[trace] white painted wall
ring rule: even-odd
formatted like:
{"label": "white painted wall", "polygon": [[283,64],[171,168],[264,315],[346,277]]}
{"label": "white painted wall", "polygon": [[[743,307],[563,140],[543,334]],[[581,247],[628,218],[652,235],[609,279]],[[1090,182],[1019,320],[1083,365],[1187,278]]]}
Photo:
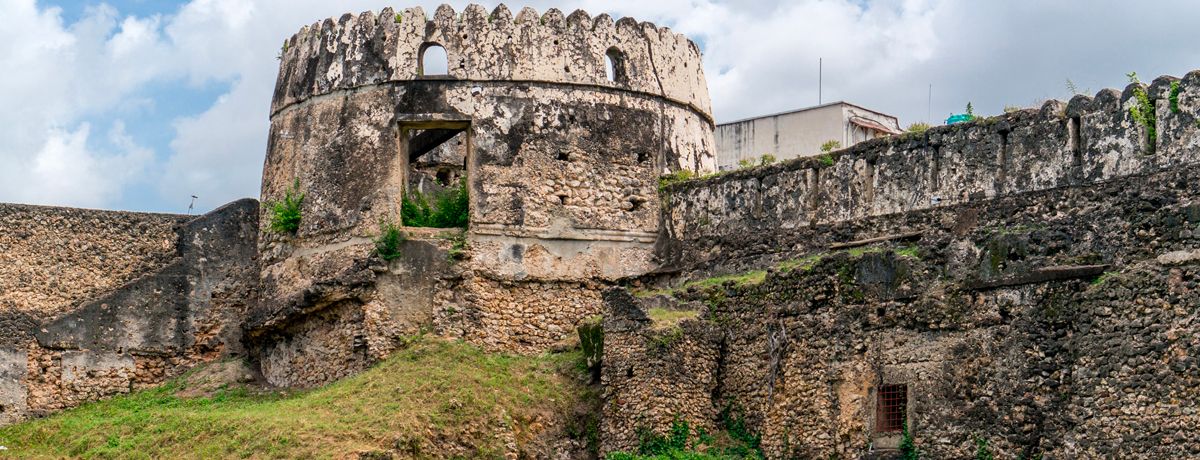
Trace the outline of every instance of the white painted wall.
{"label": "white painted wall", "polygon": [[771,154],[780,160],[819,155],[821,145],[830,140],[838,140],[844,148],[866,139],[863,130],[850,123],[849,119],[856,116],[872,120],[899,131],[898,120],[888,115],[875,112],[842,102],[837,102],[798,111],[744,120],[718,125],[715,132],[718,167],[723,170],[737,168],[738,162],[744,159],[757,159],[765,154]]}

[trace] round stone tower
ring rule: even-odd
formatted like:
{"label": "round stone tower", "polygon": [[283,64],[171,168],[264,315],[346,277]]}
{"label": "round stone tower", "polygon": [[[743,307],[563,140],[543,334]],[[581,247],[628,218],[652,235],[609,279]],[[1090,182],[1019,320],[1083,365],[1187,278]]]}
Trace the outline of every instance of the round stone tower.
{"label": "round stone tower", "polygon": [[[458,13],[443,4],[430,19],[421,8],[343,16],[306,26],[282,44],[280,70],[272,103],[269,145],[263,172],[262,199],[268,205],[296,186],[303,195],[299,228],[293,233],[270,232],[271,206],[263,206],[262,300],[250,327],[269,378],[280,384],[313,384],[354,371],[354,367],[386,354],[403,335],[423,328],[463,338],[489,348],[534,353],[572,333],[578,320],[600,312],[599,290],[618,279],[655,270],[654,247],[662,220],[656,178],[675,170],[710,171],[715,169],[713,123],[699,49],[688,38],[652,24],[577,11],[566,17],[554,8],[541,15],[528,7],[514,17],[503,4],[490,13],[475,4]],[[462,183],[469,193],[469,220],[466,232],[407,228],[398,259],[384,262],[373,250],[382,223],[400,225],[404,197],[429,196]],[[323,368],[320,376],[307,375],[314,365]],[[328,356],[313,356],[312,349],[323,349]]]}

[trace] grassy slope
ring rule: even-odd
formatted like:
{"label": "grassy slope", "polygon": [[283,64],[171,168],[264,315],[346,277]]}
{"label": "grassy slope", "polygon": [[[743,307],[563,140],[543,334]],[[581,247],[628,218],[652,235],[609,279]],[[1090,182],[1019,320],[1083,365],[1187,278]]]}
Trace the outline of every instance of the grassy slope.
{"label": "grassy slope", "polygon": [[[175,380],[161,387],[90,404],[49,417],[0,428],[0,444],[8,447],[6,454],[27,458],[91,457],[96,458],[176,458],[182,456],[208,458],[248,457],[259,458],[340,458],[360,453],[393,449],[422,457],[501,457],[506,442],[535,449],[542,439],[569,431],[588,433],[587,427],[567,426],[582,400],[596,398],[580,380],[578,352],[532,357],[488,354],[462,343],[420,338],[414,345],[359,375],[318,389],[303,392],[255,394],[242,389],[220,391],[211,397],[187,399],[176,396],[186,380]],[[508,441],[497,433],[510,433]]]}

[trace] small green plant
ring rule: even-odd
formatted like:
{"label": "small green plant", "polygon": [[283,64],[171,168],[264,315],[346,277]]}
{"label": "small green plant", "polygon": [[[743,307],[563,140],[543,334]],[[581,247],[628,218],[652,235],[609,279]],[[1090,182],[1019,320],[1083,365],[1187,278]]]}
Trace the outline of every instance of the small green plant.
{"label": "small green plant", "polygon": [[1181,112],[1178,104],[1178,98],[1182,88],[1179,81],[1173,81],[1170,86],[1169,94],[1168,96],[1170,112],[1177,114]]}
{"label": "small green plant", "polygon": [[773,164],[777,159],[774,155],[767,153],[769,154],[764,154],[757,158],[748,158],[740,160],[738,162],[739,169],[745,169]]}
{"label": "small green plant", "polygon": [[1004,113],[1007,114],[1013,113],[1022,110],[1022,108],[1018,106],[1006,105],[1003,110]]}
{"label": "small green plant", "polygon": [[723,443],[716,437],[699,428],[693,430],[687,422],[676,417],[666,434],[657,434],[647,428],[638,429],[639,443],[635,453],[621,452],[611,452],[605,456],[605,460],[720,460],[729,459],[760,460],[765,458],[758,446],[760,437],[751,434],[745,428],[744,420],[739,417],[732,421],[724,411],[722,421],[728,434],[729,442]]}
{"label": "small green plant", "polygon": [[775,267],[782,273],[787,273],[795,270],[808,271],[815,267],[827,254],[815,254],[799,259],[787,260],[780,263]]}
{"label": "small green plant", "polygon": [[969,101],[966,106],[966,114],[970,116],[971,120],[972,119],[976,118],[975,114],[973,110],[973,104]]}
{"label": "small green plant", "polygon": [[907,131],[911,133],[923,133],[931,127],[930,124],[923,122],[916,122],[908,125]]}
{"label": "small green plant", "polygon": [[453,262],[454,261],[461,260],[465,254],[467,246],[467,236],[465,231],[456,231],[456,232],[440,235],[451,242],[451,246],[447,253],[448,259]]}
{"label": "small green plant", "polygon": [[893,252],[898,256],[907,257],[915,259],[919,259],[919,248],[915,246],[907,246],[905,247],[898,248]]}
{"label": "small green plant", "polygon": [[837,140],[828,140],[821,145],[821,152],[826,153],[830,152],[837,149],[841,148],[841,143]]}
{"label": "small green plant", "polygon": [[684,182],[695,177],[695,173],[689,170],[683,169],[659,177],[659,191],[662,192],[668,187],[673,184]]}
{"label": "small green plant", "polygon": [[431,205],[424,195],[416,190],[411,195],[407,194],[403,197],[401,205],[401,215],[403,225],[413,227],[450,228],[466,228],[469,222],[469,194],[466,183],[466,178],[462,178],[457,186],[442,191],[434,195],[434,203]]}
{"label": "small green plant", "polygon": [[406,240],[406,236],[400,229],[400,228],[391,222],[383,221],[380,225],[380,234],[374,239],[376,255],[389,262],[401,256],[400,247]]}
{"label": "small green plant", "polygon": [[1134,85],[1133,94],[1136,103],[1130,107],[1130,113],[1133,120],[1144,127],[1146,131],[1148,145],[1147,150],[1152,153],[1157,140],[1156,123],[1156,116],[1153,104],[1146,90],[1141,84],[1136,72],[1130,72],[1127,76]]}
{"label": "small green plant", "polygon": [[832,166],[836,163],[832,156],[826,153],[817,157],[818,162],[823,166],[827,167]]}
{"label": "small green plant", "polygon": [[1067,90],[1071,93],[1071,96],[1081,95],[1085,95],[1091,93],[1090,89],[1085,89],[1081,91],[1073,81],[1069,77],[1065,81]]}
{"label": "small green plant", "polygon": [[729,436],[740,444],[740,449],[731,452],[728,448],[726,453],[735,455],[739,458],[764,458],[761,448],[761,436],[753,432],[747,425],[743,411],[731,403],[726,406],[719,415],[722,424]]}
{"label": "small green plant", "polygon": [[657,332],[647,337],[647,341],[651,352],[660,352],[669,348],[680,341],[684,338],[683,329],[677,326],[672,326],[654,331]]}
{"label": "small green plant", "polygon": [[1101,286],[1108,282],[1108,281],[1119,274],[1116,272],[1106,271],[1099,276],[1092,280],[1090,284],[1093,286]]}
{"label": "small green plant", "polygon": [[676,417],[671,426],[669,432],[665,435],[659,435],[647,430],[640,435],[640,440],[638,449],[638,453],[642,455],[662,455],[671,453],[673,451],[680,451],[688,448],[688,440],[691,431],[689,423]]}
{"label": "small green plant", "polygon": [[975,456],[976,460],[994,460],[994,455],[992,452],[987,439],[977,436],[975,439],[976,449]]}
{"label": "small green plant", "polygon": [[301,206],[305,195],[299,191],[300,186],[299,179],[296,179],[291,188],[287,189],[283,200],[268,203],[271,210],[271,218],[269,227],[273,232],[286,234],[287,233],[293,234],[298,230],[302,215]]}
{"label": "small green plant", "polygon": [[395,16],[394,21],[397,25],[398,24],[402,23],[402,14],[398,13]]}
{"label": "small green plant", "polygon": [[902,460],[920,460],[920,451],[916,446],[913,438],[909,430],[906,418],[902,423],[902,428],[901,439],[899,444],[899,448]]}

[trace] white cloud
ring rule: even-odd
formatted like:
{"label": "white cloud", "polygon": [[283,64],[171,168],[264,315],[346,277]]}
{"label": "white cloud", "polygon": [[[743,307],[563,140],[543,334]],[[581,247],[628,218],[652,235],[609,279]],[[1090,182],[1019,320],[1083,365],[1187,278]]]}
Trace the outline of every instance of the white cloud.
{"label": "white cloud", "polygon": [[98,207],[112,202],[122,193],[122,187],[136,181],[145,174],[146,167],[153,161],[153,152],[139,146],[126,134],[122,123],[116,122],[108,135],[109,143],[119,149],[120,153],[109,155],[90,150],[87,145],[91,127],[88,123],[83,123],[73,131],[54,129],[50,131],[45,143],[32,159],[26,180],[37,186],[24,188],[19,195],[32,202],[51,202],[66,206]]}
{"label": "white cloud", "polygon": [[[74,24],[64,24],[59,9],[37,5],[31,0],[0,0],[0,88],[0,176],[0,200],[112,207],[140,206],[128,194],[133,186],[159,191],[158,202],[186,203],[188,194],[201,195],[201,208],[209,209],[237,197],[257,196],[268,126],[267,115],[278,63],[274,58],[282,41],[305,24],[350,12],[381,9],[392,0],[191,0],[169,16],[129,17],[106,5],[91,8]],[[1082,87],[1122,86],[1122,75],[1134,69],[1148,78],[1162,73],[1181,74],[1200,62],[1200,51],[1192,46],[1190,19],[1200,16],[1200,3],[1184,0],[1159,0],[1151,7],[1142,3],[1092,0],[977,2],[934,0],[802,0],[798,1],[716,0],[611,1],[591,0],[536,0],[528,3],[540,11],[555,6],[568,14],[576,8],[651,21],[691,36],[705,47],[705,68],[716,117],[725,120],[806,106],[817,103],[817,58],[824,58],[824,101],[844,99],[899,115],[904,123],[925,118],[926,88],[933,83],[933,121],[971,101],[983,113],[997,113],[1007,104],[1030,105],[1038,99],[1064,96],[1063,82],[1069,77]],[[175,139],[154,157],[147,154],[141,132],[95,137],[91,127],[110,125],[101,121],[154,108],[161,103],[138,93],[149,83],[182,79],[197,86],[218,80],[229,85],[229,91],[201,113],[173,121]],[[418,1],[430,13],[439,1]],[[127,169],[145,171],[143,177],[121,173]]]}
{"label": "white cloud", "polygon": [[0,200],[50,204],[108,207],[119,201],[125,188],[137,180],[141,171],[153,160],[153,153],[137,145],[125,132],[122,124],[116,120],[108,137],[90,141],[91,125],[80,120],[87,116],[102,112],[122,102],[122,97],[162,73],[157,66],[153,19],[116,22],[116,12],[107,6],[90,9],[84,19],[68,27],[62,23],[59,10],[55,8],[40,10],[31,1],[3,0],[0,9],[0,67],[7,70],[0,75],[0,106],[5,107],[0,113],[0,160],[5,166],[0,173]]}

